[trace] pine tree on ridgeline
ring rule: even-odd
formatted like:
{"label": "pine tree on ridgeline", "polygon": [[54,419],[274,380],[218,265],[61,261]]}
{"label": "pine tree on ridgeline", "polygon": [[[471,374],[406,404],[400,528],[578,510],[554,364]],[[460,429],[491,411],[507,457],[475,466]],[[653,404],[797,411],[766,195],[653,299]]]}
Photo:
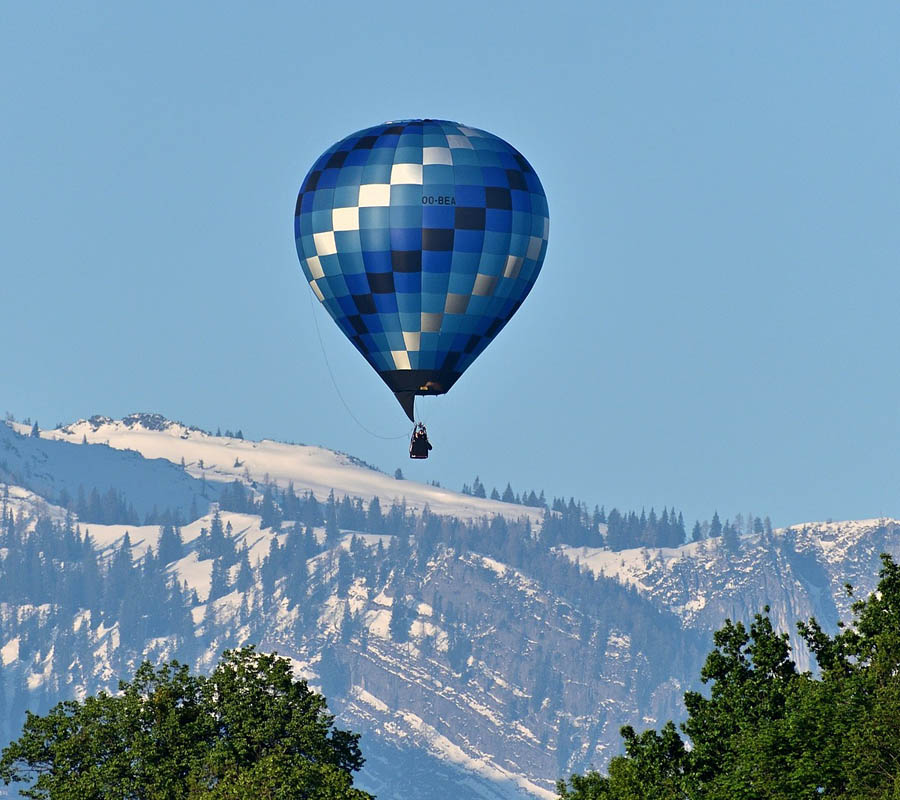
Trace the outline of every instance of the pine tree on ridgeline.
{"label": "pine tree on ridgeline", "polygon": [[722,542],[724,547],[729,554],[736,555],[740,550],[740,539],[736,527],[730,523],[726,523],[723,527],[722,532]]}
{"label": "pine tree on ridgeline", "polygon": [[710,523],[709,538],[717,538],[722,535],[723,527],[717,511],[716,510]]}

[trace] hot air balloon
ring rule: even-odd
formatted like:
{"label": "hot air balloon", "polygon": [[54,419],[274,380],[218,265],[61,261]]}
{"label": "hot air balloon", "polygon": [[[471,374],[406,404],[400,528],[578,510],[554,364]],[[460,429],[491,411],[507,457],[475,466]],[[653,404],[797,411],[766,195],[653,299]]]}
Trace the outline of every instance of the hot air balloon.
{"label": "hot air balloon", "polygon": [[445,394],[513,316],[533,287],[546,253],[549,228],[547,200],[536,172],[515,148],[491,133],[446,120],[417,119],[391,122],[356,132],[336,143],[319,157],[302,183],[295,209],[295,239],[301,266],[313,292],[345,334],[393,392],[412,421],[415,396]]}

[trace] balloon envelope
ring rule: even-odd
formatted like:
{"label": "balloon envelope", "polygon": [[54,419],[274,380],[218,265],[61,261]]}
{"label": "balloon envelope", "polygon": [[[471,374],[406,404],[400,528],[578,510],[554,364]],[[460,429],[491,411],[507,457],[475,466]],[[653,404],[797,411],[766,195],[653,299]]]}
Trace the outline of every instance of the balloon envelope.
{"label": "balloon envelope", "polygon": [[395,394],[411,420],[414,395],[445,393],[507,323],[533,287],[545,256],[549,229],[548,205],[541,183],[527,160],[512,146],[490,133],[453,122],[427,119],[390,122],[354,133],[332,146],[317,160],[303,182],[295,209],[295,238],[302,269],[313,291],[338,325]]}

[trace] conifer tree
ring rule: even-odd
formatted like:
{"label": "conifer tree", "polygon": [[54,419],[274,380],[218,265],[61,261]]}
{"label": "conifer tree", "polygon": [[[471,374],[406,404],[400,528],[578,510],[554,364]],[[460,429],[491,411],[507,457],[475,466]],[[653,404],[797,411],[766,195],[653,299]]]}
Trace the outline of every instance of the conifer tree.
{"label": "conifer tree", "polygon": [[731,523],[727,523],[723,526],[722,533],[722,539],[723,545],[728,552],[733,555],[738,553],[740,549],[740,539],[736,529]]}
{"label": "conifer tree", "polygon": [[204,557],[211,557],[216,558],[221,556],[227,558],[227,565],[234,563],[234,546],[232,541],[226,537],[220,513],[217,507],[212,519],[208,535],[208,554]]}
{"label": "conifer tree", "polygon": [[691,539],[692,542],[697,542],[702,540],[703,538],[701,527],[699,521],[695,521],[695,523],[692,530]]}
{"label": "conifer tree", "polygon": [[184,553],[183,542],[180,531],[172,524],[160,526],[160,536],[157,550],[158,558],[163,565],[171,563],[178,560],[183,557]]}
{"label": "conifer tree", "polygon": [[371,501],[367,513],[367,530],[372,533],[381,534],[384,529],[384,521],[379,500],[376,495]]}
{"label": "conifer tree", "polygon": [[353,567],[350,555],[347,551],[341,548],[338,555],[337,576],[337,591],[340,596],[345,596],[353,581]]}
{"label": "conifer tree", "polygon": [[267,486],[264,493],[261,510],[261,519],[260,526],[264,529],[277,527],[281,523],[276,505],[274,501],[273,494],[271,487]]}
{"label": "conifer tree", "polygon": [[116,617],[123,597],[135,589],[132,572],[133,568],[132,547],[129,533],[126,531],[120,546],[116,551],[110,563],[104,584],[104,610],[106,618],[111,621]]}
{"label": "conifer tree", "polygon": [[338,526],[337,507],[333,490],[331,490],[328,496],[325,506],[325,528],[326,544],[331,547],[335,545],[340,536],[340,530]]}
{"label": "conifer tree", "polygon": [[391,618],[389,626],[389,630],[391,637],[394,642],[401,643],[408,642],[411,619],[409,610],[402,595],[399,592],[395,594],[391,607]]}
{"label": "conifer tree", "polygon": [[210,589],[207,601],[210,605],[216,600],[228,593],[229,589],[228,582],[228,572],[222,557],[217,557],[213,562],[210,580]]}
{"label": "conifer tree", "polygon": [[241,548],[238,557],[238,562],[239,566],[237,576],[235,580],[235,588],[240,592],[247,592],[253,587],[254,583],[253,571],[250,564],[249,555],[246,545]]}

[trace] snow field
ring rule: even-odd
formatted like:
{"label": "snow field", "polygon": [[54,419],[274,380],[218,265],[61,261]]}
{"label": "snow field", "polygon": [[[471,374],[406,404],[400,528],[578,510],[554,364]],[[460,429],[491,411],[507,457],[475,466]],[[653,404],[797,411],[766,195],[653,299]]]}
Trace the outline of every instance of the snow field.
{"label": "snow field", "polygon": [[212,435],[174,423],[165,422],[160,429],[151,429],[126,417],[127,421],[101,420],[88,421],[82,420],[59,429],[41,432],[41,437],[76,442],[105,443],[115,449],[136,451],[146,458],[162,458],[176,464],[184,462],[186,470],[192,477],[227,483],[239,478],[263,483],[268,480],[285,489],[291,482],[297,491],[311,490],[319,500],[324,500],[333,488],[338,493],[366,499],[378,496],[383,505],[405,500],[409,508],[421,512],[427,505],[434,513],[468,519],[497,515],[513,519],[527,517],[538,523],[542,518],[542,510],[534,508],[473,497],[449,490],[412,481],[398,480],[384,473],[363,466],[348,456],[317,446],[287,444],[269,440],[255,441]]}

